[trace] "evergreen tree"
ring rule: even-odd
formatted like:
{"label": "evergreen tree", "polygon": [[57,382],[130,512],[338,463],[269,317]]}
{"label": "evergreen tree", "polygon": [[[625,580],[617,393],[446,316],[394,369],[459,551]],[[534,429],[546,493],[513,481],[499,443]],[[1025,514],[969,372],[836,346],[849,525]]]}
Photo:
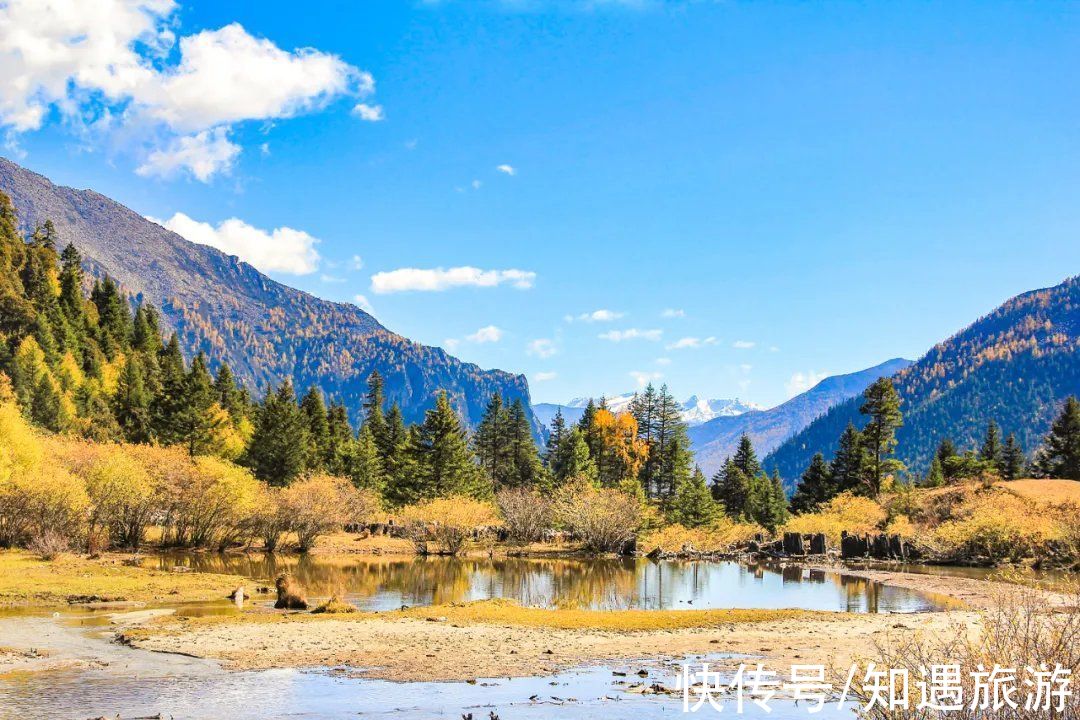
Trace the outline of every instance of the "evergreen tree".
{"label": "evergreen tree", "polygon": [[945,476],[941,461],[936,454],[932,461],[924,482],[925,487],[939,487],[945,485]]}
{"label": "evergreen tree", "polygon": [[940,442],[936,451],[935,456],[939,463],[945,480],[951,479],[945,474],[945,470],[948,466],[950,459],[958,455],[955,445],[950,438],[944,438]]}
{"label": "evergreen tree", "polygon": [[248,416],[247,398],[244,392],[238,387],[231,369],[227,363],[222,363],[219,368],[214,380],[214,389],[218,403],[228,412],[235,424]]}
{"label": "evergreen tree", "polygon": [[563,443],[568,432],[564,416],[561,411],[561,407],[558,407],[555,415],[552,421],[551,426],[545,445],[545,450],[543,456],[543,462],[544,466],[552,475],[557,477],[559,474],[556,462],[558,455],[558,447]]}
{"label": "evergreen tree", "polygon": [[1010,433],[1007,438],[1001,454],[999,469],[999,473],[1004,480],[1015,480],[1023,477],[1025,469],[1025,455],[1014,434]]}
{"label": "evergreen tree", "polygon": [[821,453],[816,453],[813,457],[809,466],[802,476],[799,484],[791,500],[791,511],[799,514],[815,511],[820,505],[832,498],[835,492],[829,467]]}
{"label": "evergreen tree", "polygon": [[350,465],[347,473],[356,487],[370,489],[382,494],[386,492],[385,477],[377,445],[374,438],[372,429],[370,424],[365,423],[361,427],[356,440],[353,451],[349,457]]}
{"label": "evergreen tree", "polygon": [[736,467],[748,478],[754,478],[762,474],[763,470],[757,457],[750,437],[745,433],[740,436],[739,445],[732,459]]}
{"label": "evergreen tree", "polygon": [[30,415],[33,422],[53,432],[61,432],[67,429],[71,420],[70,414],[65,407],[51,374],[46,372],[41,375],[34,392],[30,409]]}
{"label": "evergreen tree", "polygon": [[738,520],[745,516],[753,478],[747,475],[740,467],[734,458],[728,458],[721,469],[714,477],[711,491],[715,500],[720,503],[728,517]]}
{"label": "evergreen tree", "polygon": [[706,479],[700,468],[696,468],[691,476],[678,480],[676,489],[669,504],[667,513],[670,521],[690,528],[706,526],[714,521],[719,510],[706,484]]}
{"label": "evergreen tree", "polygon": [[398,480],[395,495],[398,503],[408,503],[455,494],[461,494],[479,497],[490,495],[490,486],[483,481],[470,453],[466,435],[444,391],[437,396],[435,408],[427,411],[423,423],[410,434],[407,452],[410,462],[410,474]]}
{"label": "evergreen tree", "polygon": [[[358,440],[354,438],[352,428],[349,422],[347,409],[343,403],[335,402],[330,405],[327,421],[328,428],[327,441],[323,464],[328,473],[338,476],[351,476],[354,466]],[[372,452],[377,459],[377,450],[369,427],[365,442],[370,442]],[[382,486],[381,477],[376,476],[369,487]]]}
{"label": "evergreen tree", "polygon": [[880,493],[884,478],[889,474],[903,469],[903,464],[891,457],[896,448],[896,430],[904,423],[900,407],[900,399],[891,380],[883,376],[870,385],[864,393],[864,401],[859,411],[870,417],[861,434],[868,455],[867,480],[869,494],[874,498]]}
{"label": "evergreen tree", "polygon": [[184,388],[182,408],[177,419],[180,429],[180,436],[187,446],[189,453],[194,456],[213,453],[217,448],[218,435],[224,424],[225,419],[220,407],[216,402],[216,395],[213,385],[213,379],[209,372],[204,354],[199,353],[194,359],[184,381]]}
{"label": "evergreen tree", "polygon": [[399,481],[407,470],[407,463],[406,450],[409,438],[409,433],[405,426],[400,407],[395,403],[391,407],[385,418],[384,428],[381,438],[375,432],[377,426],[372,422],[371,426],[372,434],[379,452],[379,457],[387,486],[391,487]]}
{"label": "evergreen tree", "polygon": [[592,459],[584,434],[580,427],[575,427],[565,434],[564,440],[556,447],[556,455],[553,464],[553,470],[554,480],[559,483],[579,478],[584,478],[594,484],[598,482],[598,473],[595,463]]}
{"label": "evergreen tree", "polygon": [[488,401],[473,438],[473,448],[481,468],[494,487],[498,488],[511,484],[511,476],[513,472],[514,450],[510,442],[510,420],[502,398],[498,393],[494,393]]}
{"label": "evergreen tree", "polygon": [[151,401],[151,416],[154,438],[163,444],[169,445],[183,442],[186,437],[182,426],[182,417],[187,405],[185,394],[187,390],[185,367],[177,336],[173,334],[168,343],[161,351],[158,361],[159,390]]}
{"label": "evergreen tree", "polygon": [[840,437],[837,451],[830,465],[830,479],[834,490],[837,494],[857,489],[861,485],[864,475],[864,456],[862,452],[862,436],[853,424],[849,423]]}
{"label": "evergreen tree", "polygon": [[300,407],[306,419],[308,444],[306,465],[308,469],[318,471],[326,469],[326,458],[329,453],[329,425],[327,411],[321,394],[317,388],[312,386],[301,400]]}
{"label": "evergreen tree", "polygon": [[151,397],[145,386],[141,357],[138,353],[130,353],[126,358],[117,380],[117,389],[113,402],[113,412],[126,440],[133,443],[149,443],[152,437],[151,413],[150,409]]}
{"label": "evergreen tree", "polygon": [[243,461],[257,476],[273,485],[286,485],[304,472],[308,453],[307,422],[296,401],[292,385],[287,379],[279,387],[268,392],[255,417],[255,428]]}
{"label": "evergreen tree", "polygon": [[507,438],[511,453],[511,473],[509,479],[509,484],[519,487],[539,487],[547,484],[547,474],[544,468],[533,436],[531,424],[522,399],[518,398],[510,406],[507,412]]}
{"label": "evergreen tree", "polygon": [[1046,476],[1053,478],[1080,480],[1080,403],[1074,395],[1066,399],[1062,411],[1052,424],[1050,431],[1045,438],[1040,464],[1040,468]]}
{"label": "evergreen tree", "polygon": [[117,352],[130,344],[132,328],[132,320],[129,306],[116,283],[107,276],[103,281],[96,282],[91,294],[91,301],[97,309],[100,340],[102,347],[110,359]]}
{"label": "evergreen tree", "polygon": [[373,370],[367,380],[368,390],[363,403],[364,418],[363,423],[368,425],[374,441],[380,449],[380,453],[384,455],[389,442],[387,438],[388,429],[384,409],[385,402],[384,389],[384,381],[378,370]]}
{"label": "evergreen tree", "polygon": [[763,473],[750,479],[744,515],[758,524],[773,532],[787,520],[787,501],[778,472],[771,478]]}
{"label": "evergreen tree", "polygon": [[996,468],[1000,466],[1002,449],[1001,444],[1000,430],[996,422],[991,419],[987,425],[986,431],[979,455],[980,459]]}

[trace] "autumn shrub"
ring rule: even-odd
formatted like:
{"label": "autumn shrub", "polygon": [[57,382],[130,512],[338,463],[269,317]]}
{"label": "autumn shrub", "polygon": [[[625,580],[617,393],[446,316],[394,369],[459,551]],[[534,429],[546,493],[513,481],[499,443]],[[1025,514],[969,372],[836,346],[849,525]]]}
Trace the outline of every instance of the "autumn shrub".
{"label": "autumn shrub", "polygon": [[357,489],[348,479],[324,475],[313,475],[296,481],[283,490],[280,497],[281,506],[289,528],[297,534],[298,549],[305,551],[313,547],[318,536],[340,529],[347,523],[364,522],[379,509],[379,499],[373,491]]}
{"label": "autumn shrub", "polygon": [[642,504],[638,498],[621,490],[612,488],[598,488],[586,481],[578,481],[563,488],[556,494],[554,505],[555,519],[579,540],[586,551],[597,553],[619,551],[633,538],[641,526],[642,514]]}
{"label": "autumn shrub", "polygon": [[255,510],[250,519],[252,537],[261,540],[264,550],[271,553],[275,552],[280,544],[282,537],[289,531],[290,519],[285,508],[282,497],[284,489],[279,487],[274,487],[263,484],[259,490],[259,496],[255,504]]}
{"label": "autumn shrub", "polygon": [[756,534],[763,532],[762,528],[756,524],[735,522],[725,517],[713,521],[710,525],[693,528],[688,528],[680,524],[672,524],[652,531],[643,538],[640,545],[646,551],[657,549],[666,553],[674,553],[689,550],[701,552],[730,552],[752,540]]}
{"label": "autumn shrub", "polygon": [[[857,716],[874,720],[983,720],[989,718],[1016,720],[1033,720],[1052,717],[1075,718],[1074,706],[1069,703],[1065,712],[1061,713],[1025,703],[1025,679],[1036,682],[1029,673],[1060,666],[1066,675],[1075,678],[1080,671],[1080,614],[1074,611],[1080,601],[1080,592],[1074,580],[1061,594],[1065,600],[1062,606],[1055,605],[1040,588],[1014,586],[1003,590],[976,622],[957,622],[946,630],[931,634],[906,632],[901,624],[875,638],[873,654],[859,663],[864,668],[871,661],[882,671],[906,672],[916,696],[906,707],[871,701],[874,691],[871,683],[854,682],[849,687],[848,699],[860,707]],[[918,702],[918,685],[934,665],[957,666],[958,694],[966,701],[959,707],[948,710],[934,710]],[[980,707],[978,701],[983,695],[976,684],[981,676],[984,684],[990,670],[998,668],[1014,670],[1014,692],[1009,692],[1017,707],[1003,706],[996,709]],[[849,667],[834,668],[832,681],[836,687],[844,687]]]}
{"label": "autumn shrub", "polygon": [[496,493],[496,503],[503,518],[509,539],[513,542],[523,545],[541,540],[545,531],[551,527],[553,520],[553,511],[552,502],[538,491],[526,488],[506,488]]}
{"label": "autumn shrub", "polygon": [[993,562],[1043,556],[1047,553],[1049,544],[1061,538],[1061,529],[1053,513],[1031,501],[1009,493],[992,491],[974,494],[954,511],[954,519],[944,522],[935,529],[932,536],[937,543],[939,551],[946,557],[965,560],[978,559]]}
{"label": "autumn shrub", "polygon": [[859,534],[879,532],[887,517],[886,511],[874,500],[849,493],[842,493],[820,507],[817,512],[804,514],[793,517],[783,526],[782,531],[806,534],[824,533],[833,544],[839,544],[842,532],[846,531],[851,534]]}
{"label": "autumn shrub", "polygon": [[87,533],[106,530],[117,545],[138,548],[144,541],[147,527],[153,519],[157,507],[155,489],[150,475],[142,464],[126,451],[125,445],[101,445],[87,442],[53,441],[49,447],[69,470],[84,480],[90,501]]}
{"label": "autumn shrub", "polygon": [[58,534],[71,541],[82,532],[88,500],[83,482],[54,463],[46,461],[42,439],[23,418],[13,402],[0,404],[0,545],[7,546],[27,543],[34,537],[49,532]]}
{"label": "autumn shrub", "polygon": [[27,548],[41,559],[47,561],[54,560],[64,553],[69,551],[71,546],[69,538],[57,532],[51,530],[47,530],[34,536],[28,544]]}
{"label": "autumn shrub", "polygon": [[168,493],[171,505],[168,512],[169,536],[176,544],[195,547],[210,547],[222,550],[243,540],[250,531],[260,495],[260,484],[248,470],[216,458],[202,457],[195,459],[175,480],[186,478],[189,484],[185,487],[169,488]]}
{"label": "autumn shrub", "polygon": [[407,534],[419,554],[428,554],[433,544],[441,554],[459,555],[467,546],[475,529],[488,528],[500,522],[493,504],[462,496],[450,496],[403,507],[398,514],[404,525]]}

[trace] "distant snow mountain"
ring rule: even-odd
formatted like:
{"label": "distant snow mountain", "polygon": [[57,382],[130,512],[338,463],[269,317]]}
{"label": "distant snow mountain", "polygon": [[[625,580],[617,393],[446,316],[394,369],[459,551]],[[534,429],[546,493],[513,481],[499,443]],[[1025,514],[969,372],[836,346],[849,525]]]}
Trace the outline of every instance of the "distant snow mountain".
{"label": "distant snow mountain", "polygon": [[[690,426],[697,426],[718,417],[733,417],[749,411],[763,409],[756,404],[744,402],[738,399],[703,399],[695,395],[680,404],[681,413],[684,421]],[[561,405],[553,403],[538,403],[532,407],[538,421],[546,427],[550,426],[557,412],[561,409],[564,419],[569,423],[577,422],[582,416],[590,398],[581,396]],[[626,393],[619,395],[605,398],[608,409],[614,412],[627,411],[636,393]]]}

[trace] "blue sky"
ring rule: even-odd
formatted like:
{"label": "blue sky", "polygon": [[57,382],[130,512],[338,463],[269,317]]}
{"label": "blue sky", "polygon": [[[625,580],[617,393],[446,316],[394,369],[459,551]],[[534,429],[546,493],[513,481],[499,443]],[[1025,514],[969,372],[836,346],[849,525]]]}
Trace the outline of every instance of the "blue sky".
{"label": "blue sky", "polygon": [[[668,383],[674,392],[776,404],[824,374],[853,371],[896,356],[914,357],[1016,293],[1057,283],[1080,270],[1080,125],[1080,6],[1063,3],[780,3],[523,0],[336,3],[243,2],[94,0],[61,30],[31,0],[14,0],[4,12],[28,34],[0,30],[0,71],[22,80],[0,89],[6,154],[62,184],[94,188],[189,235],[228,246],[284,282],[333,300],[365,302],[386,327],[474,362],[527,374],[535,401],[631,390],[648,379]],[[27,41],[76,50],[22,63]]]}

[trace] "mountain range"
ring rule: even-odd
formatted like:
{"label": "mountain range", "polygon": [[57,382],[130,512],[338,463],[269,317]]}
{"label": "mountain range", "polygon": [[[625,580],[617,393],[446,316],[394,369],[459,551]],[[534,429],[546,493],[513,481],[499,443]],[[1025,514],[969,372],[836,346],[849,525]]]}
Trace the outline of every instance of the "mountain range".
{"label": "mountain range", "polygon": [[422,345],[384,328],[375,318],[352,304],[331,302],[276,282],[246,263],[209,246],[192,243],[98,192],[62,187],[6,159],[0,158],[0,189],[12,198],[24,233],[48,219],[54,223],[62,245],[71,241],[82,255],[87,273],[98,278],[109,275],[137,301],[148,300],[160,309],[165,331],[177,333],[187,356],[205,351],[213,368],[226,361],[240,381],[258,394],[288,378],[301,393],[314,384],[328,397],[345,402],[355,423],[358,419],[368,376],[377,369],[384,377],[387,401],[400,403],[406,422],[420,421],[440,390],[446,390],[455,408],[469,425],[476,425],[489,398],[496,391],[511,400],[520,399],[529,407],[529,389],[524,375],[484,369],[451,356],[440,348]]}
{"label": "mountain range", "polygon": [[[892,376],[901,400],[904,423],[897,433],[897,456],[915,473],[925,473],[941,440],[948,437],[962,450],[978,446],[991,419],[997,422],[1004,434],[1013,433],[1029,455],[1036,450],[1067,395],[1080,395],[1080,277],[1073,277],[1054,287],[1027,292],[1017,296],[933,348],[917,362]],[[776,448],[763,462],[768,470],[776,468],[789,483],[799,477],[817,451],[831,458],[839,436],[850,421],[860,428],[866,421],[859,411],[858,398],[837,405]]]}
{"label": "mountain range", "polygon": [[912,364],[910,360],[896,358],[858,372],[827,377],[808,390],[775,407],[765,410],[753,410],[734,416],[718,417],[689,429],[689,434],[696,461],[708,477],[712,477],[727,457],[733,454],[743,433],[750,437],[760,457],[765,455],[800,431],[832,407],[861,394],[875,379],[893,374]]}
{"label": "mountain range", "polygon": [[[680,404],[681,416],[688,426],[695,426],[717,417],[736,416],[749,411],[762,409],[758,405],[744,402],[738,399],[700,399],[696,394]],[[560,409],[566,421],[572,423],[579,421],[590,398],[584,397],[573,399],[565,404],[547,403],[537,403],[532,407],[538,422],[548,428]],[[621,412],[627,410],[636,393],[626,393],[620,395],[604,399],[608,408],[614,412]]]}

